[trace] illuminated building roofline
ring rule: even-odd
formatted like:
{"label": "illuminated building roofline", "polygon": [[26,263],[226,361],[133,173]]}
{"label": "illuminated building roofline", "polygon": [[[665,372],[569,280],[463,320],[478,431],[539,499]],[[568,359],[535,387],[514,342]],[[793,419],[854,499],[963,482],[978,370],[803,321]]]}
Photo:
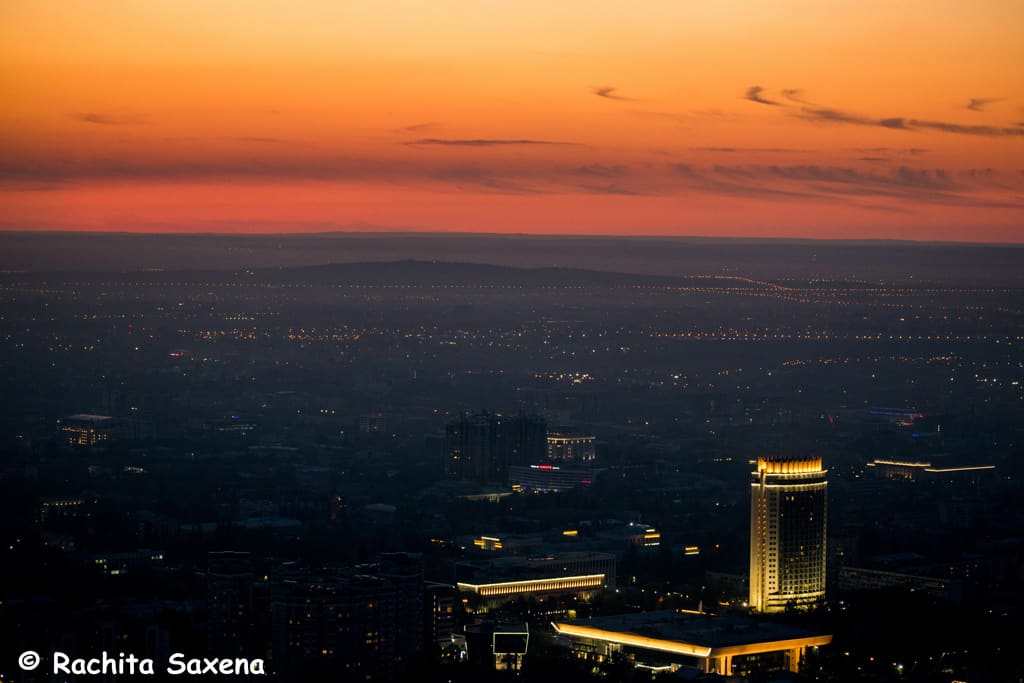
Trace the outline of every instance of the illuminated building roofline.
{"label": "illuminated building roofline", "polygon": [[947,467],[949,468],[930,467],[925,469],[926,472],[933,473],[947,473],[973,471],[986,470],[992,470],[996,469],[995,465],[984,465],[982,466]]}
{"label": "illuminated building roofline", "polygon": [[874,467],[880,465],[922,469],[923,471],[931,473],[950,473],[971,471],[992,470],[996,469],[995,465],[962,466],[948,467],[943,467],[933,466],[933,463],[921,461],[907,461],[885,460],[879,459],[866,464],[869,467]]}
{"label": "illuminated building roofline", "polygon": [[769,456],[758,456],[757,461],[757,471],[770,475],[777,474],[787,475],[792,474],[817,474],[824,473],[821,457],[802,457],[792,458]]}
{"label": "illuminated building roofline", "polygon": [[618,644],[691,656],[706,658],[711,654],[712,647],[699,646],[681,642],[651,638],[630,633],[610,631],[591,627],[560,623],[551,623],[558,634],[586,638]]}
{"label": "illuminated building roofline", "polygon": [[797,638],[713,647],[679,641],[659,639],[626,632],[609,631],[602,629],[574,624],[552,623],[553,627],[559,635],[592,639],[622,645],[705,658],[753,654],[781,651],[811,646],[821,646],[831,644],[832,635],[815,635]]}
{"label": "illuminated building roofline", "polygon": [[826,591],[822,589],[792,593],[772,593],[765,598],[766,603],[775,606],[785,606],[792,602],[798,602],[815,601],[824,597]]}
{"label": "illuminated building roofline", "polygon": [[765,653],[811,646],[821,646],[830,644],[832,640],[832,635],[818,635],[814,636],[774,641],[767,641],[763,642],[712,648],[711,657]]}
{"label": "illuminated building roofline", "polygon": [[485,597],[495,597],[533,592],[558,591],[580,591],[598,589],[604,587],[605,573],[596,574],[521,580],[501,581],[477,584],[463,582],[459,582],[455,585],[460,591],[476,593]]}
{"label": "illuminated building roofline", "polygon": [[755,481],[751,483],[752,488],[759,489],[784,489],[788,491],[797,491],[818,489],[827,487],[827,482],[823,481],[800,483],[787,483],[765,484],[763,485]]}

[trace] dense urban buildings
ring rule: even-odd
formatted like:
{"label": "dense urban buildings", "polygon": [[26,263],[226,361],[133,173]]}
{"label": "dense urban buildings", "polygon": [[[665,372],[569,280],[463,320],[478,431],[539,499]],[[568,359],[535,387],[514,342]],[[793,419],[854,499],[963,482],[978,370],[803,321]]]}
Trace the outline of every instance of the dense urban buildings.
{"label": "dense urban buildings", "polygon": [[524,414],[509,416],[486,412],[464,415],[446,426],[446,451],[448,471],[453,477],[493,483],[506,483],[509,475],[509,467],[516,465],[520,466],[540,462],[546,454],[547,445],[546,420],[541,416]]}
{"label": "dense urban buildings", "polygon": [[[895,683],[901,680],[1015,680],[1024,674],[1013,649],[1024,609],[1022,362],[1024,278],[998,264],[1016,252],[930,247],[696,244],[677,251],[640,240],[618,249],[604,270],[524,269],[462,263],[372,263],[293,268],[132,269],[0,271],[0,370],[10,391],[0,393],[0,673],[6,681],[45,683],[54,651],[83,656],[116,649],[164,661],[171,654],[263,660],[267,681],[344,680],[443,683],[494,680],[639,681],[661,676],[756,681],[778,679]],[[671,252],[663,272],[614,272],[621,255],[645,250],[644,265]],[[137,259],[173,257],[176,240],[157,238]],[[236,243],[209,237],[210,259],[235,258]],[[17,656],[31,649],[44,658],[34,675],[18,669]],[[69,438],[69,415],[102,418],[81,423],[84,444]],[[765,587],[763,609],[752,599],[751,581]],[[979,252],[995,260],[971,271]]]}
{"label": "dense urban buildings", "polygon": [[400,589],[383,577],[357,573],[338,567],[311,569],[296,566],[282,569],[275,578],[272,590],[271,614],[273,633],[273,661],[278,680],[297,683],[336,677],[343,681],[388,680],[393,678],[401,661],[400,654],[402,626],[407,620],[398,612],[405,602],[399,595]]}
{"label": "dense urban buildings", "polygon": [[255,611],[254,589],[256,582],[250,553],[228,551],[210,553],[208,557],[207,589],[208,599],[207,635],[209,653],[223,657],[243,657],[254,649]]}
{"label": "dense urban buildings", "polygon": [[790,608],[809,608],[821,604],[825,598],[827,553],[827,480],[821,457],[802,458],[769,456],[757,458],[751,491],[749,606],[756,611],[765,613],[780,612]]}

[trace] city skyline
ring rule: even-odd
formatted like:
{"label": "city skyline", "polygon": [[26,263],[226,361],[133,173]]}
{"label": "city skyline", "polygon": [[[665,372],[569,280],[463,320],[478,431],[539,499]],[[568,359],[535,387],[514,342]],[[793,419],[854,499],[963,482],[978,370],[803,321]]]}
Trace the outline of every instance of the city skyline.
{"label": "city skyline", "polygon": [[865,683],[1024,681],[1016,644],[1024,621],[1024,78],[1022,0],[692,1],[479,3],[413,0],[202,3],[197,0],[43,0],[0,3],[0,377],[0,682],[148,676],[379,683],[786,681]]}
{"label": "city skyline", "polygon": [[93,3],[87,10],[55,1],[6,5],[0,31],[8,107],[0,116],[0,201],[6,208],[0,229],[159,232],[239,232],[402,231],[719,236],[1022,242],[1024,100],[1017,68],[1024,57],[1015,29],[1024,17],[1019,4],[995,0],[968,6],[954,2],[828,6],[796,0],[759,5],[653,2],[638,9],[565,3],[554,9],[530,2],[502,8],[406,2],[366,5],[252,3],[244,11],[195,3]]}
{"label": "city skyline", "polygon": [[[1011,645],[1020,629],[1024,559],[1021,505],[1022,283],[1013,247],[700,243],[696,240],[402,239],[403,249],[446,249],[445,256],[583,258],[575,267],[518,267],[412,259],[286,268],[284,262],[340,253],[365,258],[383,247],[354,238],[81,235],[55,233],[12,236],[0,270],[1,365],[7,382],[0,422],[0,549],[11,577],[0,590],[0,674],[33,683],[65,672],[61,666],[164,669],[211,659],[265,671],[269,680],[485,681],[490,680],[656,680],[665,674],[757,680],[782,669],[818,681],[1015,680],[1023,671]],[[635,272],[585,270],[585,263]]]}

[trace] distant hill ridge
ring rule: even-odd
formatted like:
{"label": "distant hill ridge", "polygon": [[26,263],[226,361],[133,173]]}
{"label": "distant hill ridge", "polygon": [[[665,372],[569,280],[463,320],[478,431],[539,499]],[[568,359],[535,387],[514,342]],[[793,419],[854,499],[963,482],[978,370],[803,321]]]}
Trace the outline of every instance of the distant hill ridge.
{"label": "distant hill ridge", "polygon": [[448,278],[474,275],[494,279],[512,275],[498,269],[530,269],[533,277],[543,279],[548,268],[593,282],[597,272],[628,273],[635,277],[672,278],[712,275],[779,281],[786,279],[918,284],[928,282],[956,284],[1024,286],[1024,245],[932,244],[893,241],[852,242],[687,238],[506,235],[376,234],[234,235],[0,232],[0,271],[45,272],[231,271],[241,269],[261,270],[318,267],[340,274],[339,265],[351,266],[348,277],[383,277],[385,273],[415,273],[434,278],[433,266],[444,262]]}
{"label": "distant hill ridge", "polygon": [[82,283],[126,282],[175,283],[181,282],[240,283],[337,285],[454,286],[538,287],[593,286],[691,286],[705,284],[710,287],[763,287],[769,284],[737,276],[718,276],[698,275],[677,277],[554,267],[520,267],[486,264],[434,261],[400,260],[252,269],[180,270],[151,269],[139,271],[90,272],[7,273],[6,277]]}

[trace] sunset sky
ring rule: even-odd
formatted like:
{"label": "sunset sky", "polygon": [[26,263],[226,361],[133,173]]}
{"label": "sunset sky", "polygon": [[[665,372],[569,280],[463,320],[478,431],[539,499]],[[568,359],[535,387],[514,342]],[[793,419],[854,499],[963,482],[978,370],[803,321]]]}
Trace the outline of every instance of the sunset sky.
{"label": "sunset sky", "polygon": [[0,229],[241,232],[372,230],[1024,241],[1024,4],[1019,0],[961,0],[826,2],[819,0],[698,0],[458,2],[435,0],[201,2],[197,0],[0,0]]}

